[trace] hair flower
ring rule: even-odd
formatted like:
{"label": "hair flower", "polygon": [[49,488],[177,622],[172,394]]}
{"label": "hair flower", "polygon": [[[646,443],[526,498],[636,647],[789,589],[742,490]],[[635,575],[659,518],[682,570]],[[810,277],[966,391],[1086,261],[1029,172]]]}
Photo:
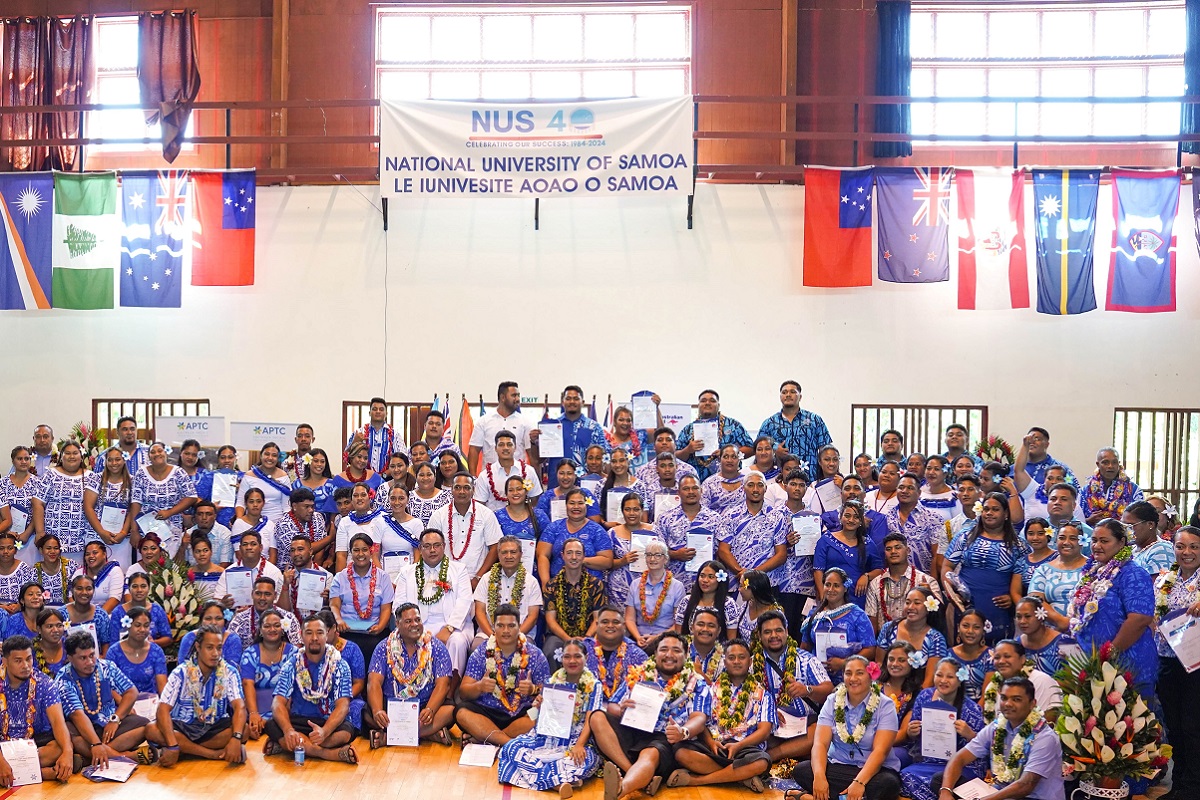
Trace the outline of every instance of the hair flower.
{"label": "hair flower", "polygon": [[913,669],[918,669],[922,668],[926,665],[928,658],[922,651],[918,650],[908,655],[908,662]]}
{"label": "hair flower", "polygon": [[206,451],[204,450],[198,450],[197,455],[197,459],[202,459],[206,457]]}
{"label": "hair flower", "polygon": [[169,445],[163,445],[163,447],[165,454],[170,455],[172,454],[173,450],[173,448]]}
{"label": "hair flower", "polygon": [[970,675],[970,670],[963,664],[956,672],[956,676],[959,681],[963,683],[968,682]]}
{"label": "hair flower", "polygon": [[313,458],[311,453],[305,453],[302,460],[305,465],[311,465]]}
{"label": "hair flower", "polygon": [[1035,611],[1035,615],[1038,619],[1043,621],[1048,618],[1048,611],[1044,605],[1039,605]]}
{"label": "hair flower", "polygon": [[531,479],[526,478],[522,481],[522,485],[526,492],[530,492],[534,489],[534,485]]}
{"label": "hair flower", "polygon": [[982,502],[977,500],[973,506],[973,512],[977,517],[981,515],[983,510],[983,506]]}
{"label": "hair flower", "polygon": [[559,647],[554,650],[553,655],[556,662],[562,662],[563,652],[563,647]]}
{"label": "hair flower", "polygon": [[127,630],[131,627],[132,623],[132,618],[128,616],[124,616],[121,622],[122,628]]}
{"label": "hair flower", "polygon": [[723,582],[728,580],[728,574],[724,569],[716,571],[716,576],[717,580]]}
{"label": "hair flower", "polygon": [[930,595],[924,602],[924,606],[929,613],[935,612],[941,607],[936,597]]}
{"label": "hair flower", "polygon": [[993,630],[993,626],[990,620],[985,620],[984,627],[984,632],[990,634]]}
{"label": "hair flower", "polygon": [[877,681],[881,675],[881,670],[879,664],[873,660],[867,663],[867,672],[872,681]]}

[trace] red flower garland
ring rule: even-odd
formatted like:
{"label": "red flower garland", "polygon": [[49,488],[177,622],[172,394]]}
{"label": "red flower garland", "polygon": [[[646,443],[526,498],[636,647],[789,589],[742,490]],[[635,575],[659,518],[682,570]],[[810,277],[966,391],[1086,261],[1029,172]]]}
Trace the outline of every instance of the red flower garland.
{"label": "red flower garland", "polygon": [[[505,495],[501,495],[497,491],[491,464],[486,469],[487,476],[490,490],[492,495],[496,501],[507,503],[507,499]],[[523,460],[518,461],[521,467],[521,477],[523,481],[526,479],[527,462]],[[499,466],[498,463],[494,466]],[[507,485],[507,478],[505,482]]]}
{"label": "red flower garland", "polygon": [[378,567],[372,562],[369,573],[370,577],[366,611],[364,611],[360,603],[353,565],[348,566],[346,572],[352,591],[352,598],[355,611],[359,618],[363,620],[369,619],[372,613],[374,595],[378,577]]}
{"label": "red flower garland", "polygon": [[447,506],[448,510],[448,520],[446,536],[451,557],[455,561],[461,561],[465,555],[470,545],[477,516],[474,499],[471,502],[471,516],[469,524],[465,543],[460,552],[456,556],[454,553],[453,536],[453,519],[455,515],[455,509],[452,503]]}

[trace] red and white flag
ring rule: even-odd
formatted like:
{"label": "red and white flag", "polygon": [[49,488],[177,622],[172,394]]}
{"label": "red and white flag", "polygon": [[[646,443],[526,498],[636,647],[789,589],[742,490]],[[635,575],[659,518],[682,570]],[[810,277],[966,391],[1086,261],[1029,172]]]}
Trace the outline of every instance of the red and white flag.
{"label": "red and white flag", "polygon": [[1024,172],[1007,169],[977,169],[957,169],[959,233],[959,254],[958,308],[964,310],[983,310],[1028,308],[1030,303],[1027,254],[1024,231]]}

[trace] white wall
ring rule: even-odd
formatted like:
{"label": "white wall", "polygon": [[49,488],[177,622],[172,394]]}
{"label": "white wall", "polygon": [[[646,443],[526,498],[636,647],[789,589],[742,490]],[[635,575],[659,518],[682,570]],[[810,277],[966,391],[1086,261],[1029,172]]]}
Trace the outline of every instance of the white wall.
{"label": "white wall", "polygon": [[[60,432],[90,414],[91,397],[211,397],[213,413],[234,420],[311,421],[322,445],[337,446],[342,401],[381,393],[396,400],[426,399],[436,392],[492,398],[499,380],[517,379],[526,395],[556,394],[568,382],[601,399],[651,387],[669,401],[690,401],[708,385],[722,393],[723,409],[752,428],[777,408],[777,386],[791,376],[804,383],[803,405],[822,414],[845,452],[851,402],[988,404],[992,431],[1015,442],[1031,423],[1052,430],[1052,452],[1078,466],[1090,464],[1097,446],[1110,441],[1113,406],[1197,406],[1197,381],[1189,374],[1200,353],[1198,260],[1187,186],[1179,219],[1179,312],[1146,316],[1103,312],[1060,318],[1024,311],[959,312],[954,281],[932,285],[877,284],[866,290],[815,290],[800,287],[803,189],[783,186],[701,185],[696,198],[695,230],[687,231],[683,201],[554,200],[541,203],[541,231],[534,231],[532,203],[506,200],[393,203],[386,241],[370,187],[263,187],[259,192],[257,285],[245,288],[185,288],[182,310],[119,309],[106,312],[6,312],[0,315],[4,381],[0,385],[0,443],[28,442],[33,424],[47,420]],[[1112,238],[1108,186],[1101,188],[1098,243]],[[1096,264],[1097,301],[1103,308],[1107,253]]]}

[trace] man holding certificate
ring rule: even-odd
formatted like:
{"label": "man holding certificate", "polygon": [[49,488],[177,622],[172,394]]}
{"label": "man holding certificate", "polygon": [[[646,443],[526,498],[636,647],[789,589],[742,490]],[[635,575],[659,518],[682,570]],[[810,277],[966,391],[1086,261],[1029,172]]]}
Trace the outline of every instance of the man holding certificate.
{"label": "man holding certificate", "polygon": [[942,774],[931,779],[940,800],[954,800],[955,792],[949,787],[957,787],[967,782],[963,778],[963,770],[976,759],[987,758],[994,780],[989,800],[1018,800],[1025,797],[1034,800],[1064,800],[1062,768],[1062,747],[1056,731],[1044,719],[1035,702],[1035,688],[1024,676],[1005,679],[999,694],[1000,715],[980,731],[967,746],[957,752]]}
{"label": "man holding certificate", "polygon": [[769,754],[774,761],[790,758],[801,760],[808,758],[812,748],[814,728],[808,725],[833,690],[833,683],[823,664],[813,654],[802,648],[788,634],[786,617],[778,611],[770,610],[759,615],[757,622],[759,643],[753,649],[753,668],[774,698],[780,724],[775,735],[769,741]]}
{"label": "man holding certificate", "polygon": [[261,628],[263,613],[270,609],[277,611],[283,620],[288,639],[295,647],[300,647],[302,643],[300,626],[296,617],[291,613],[275,605],[276,585],[273,579],[264,575],[256,579],[253,586],[252,599],[253,603],[250,607],[236,613],[228,626],[229,632],[236,635],[242,640],[243,650],[247,649],[253,644]]}
{"label": "man holding certificate", "polygon": [[701,543],[701,538],[711,549],[717,540],[727,538],[728,521],[719,514],[703,506],[701,500],[702,493],[699,481],[695,476],[683,476],[678,480],[680,505],[654,518],[654,532],[668,545],[670,559],[669,568],[681,582],[685,590],[690,590],[700,566],[712,558],[711,550],[702,562],[696,557],[701,555],[693,545]]}
{"label": "man holding certificate", "polygon": [[604,707],[594,712],[589,719],[598,748],[609,761],[605,766],[604,777],[605,787],[604,800],[620,800],[645,789],[648,794],[656,792],[663,779],[674,770],[676,746],[703,734],[712,711],[712,698],[709,684],[688,664],[686,641],[672,630],[661,635],[653,658],[629,670],[627,679],[617,689]]}
{"label": "man holding certificate", "polygon": [[447,730],[454,721],[454,704],[447,703],[453,669],[447,647],[423,627],[419,606],[414,603],[403,603],[397,609],[395,615],[396,629],[383,641],[376,646],[368,668],[367,698],[369,710],[366,720],[371,728],[370,739],[372,749],[377,747],[395,724],[390,715],[402,704],[416,704],[416,737],[431,739],[445,745],[451,744]]}
{"label": "man holding certificate", "polygon": [[[30,740],[34,743],[42,780],[57,780],[65,783],[72,773],[73,750],[58,690],[52,679],[35,668],[33,642],[25,636],[13,635],[3,641],[3,671],[0,675],[0,689],[4,710],[0,717],[0,741]],[[18,765],[11,762],[0,752],[0,788],[8,788],[23,783],[39,782],[33,774],[18,774]],[[36,773],[31,764],[25,766]]]}
{"label": "man holding certificate", "polygon": [[693,466],[702,480],[715,472],[718,465],[715,456],[719,449],[731,444],[738,447],[743,457],[748,457],[753,454],[752,441],[741,422],[720,413],[719,393],[712,389],[705,389],[699,394],[696,420],[685,426],[679,433],[675,455]]}

